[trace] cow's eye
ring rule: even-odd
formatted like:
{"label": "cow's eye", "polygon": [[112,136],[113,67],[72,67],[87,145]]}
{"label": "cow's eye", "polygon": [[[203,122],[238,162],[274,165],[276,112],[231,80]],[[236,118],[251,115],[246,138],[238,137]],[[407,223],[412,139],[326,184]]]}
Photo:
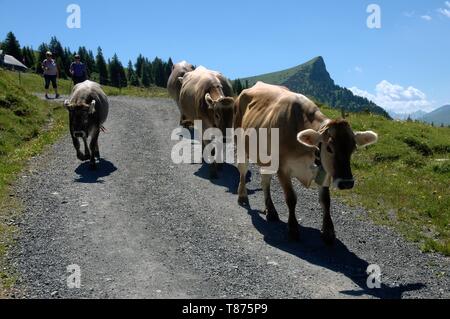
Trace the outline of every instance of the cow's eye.
{"label": "cow's eye", "polygon": [[329,146],[327,146],[327,152],[331,154],[333,154],[334,153],[331,147]]}

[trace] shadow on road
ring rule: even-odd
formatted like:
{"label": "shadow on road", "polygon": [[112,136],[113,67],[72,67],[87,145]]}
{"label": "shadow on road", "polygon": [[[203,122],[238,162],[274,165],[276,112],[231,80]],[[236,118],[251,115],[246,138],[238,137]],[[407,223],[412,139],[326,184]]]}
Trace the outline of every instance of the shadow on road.
{"label": "shadow on road", "polygon": [[86,162],[80,165],[74,172],[79,176],[74,182],[81,183],[93,184],[96,183],[103,183],[102,178],[107,177],[114,173],[118,169],[115,165],[109,161],[101,159],[97,165],[97,170],[90,170],[90,163]]}
{"label": "shadow on road", "polygon": [[[194,175],[203,179],[210,180],[214,185],[226,188],[228,193],[237,195],[237,191],[239,186],[240,174],[238,170],[234,165],[226,164],[222,164],[222,165],[218,172],[218,178],[213,180],[210,179],[209,170],[209,164],[203,163],[200,168]],[[248,194],[251,195],[258,191],[261,191],[261,189],[252,190],[248,188]],[[250,182],[252,174],[249,170],[247,177],[247,182]]]}
{"label": "shadow on road", "polygon": [[255,210],[249,209],[248,213],[251,217],[253,225],[264,237],[265,242],[272,246],[295,256],[312,264],[317,265],[342,274],[352,280],[355,284],[359,286],[360,290],[348,291],[341,291],[342,294],[350,296],[358,296],[367,295],[379,298],[388,299],[401,299],[404,292],[420,290],[426,286],[421,283],[408,284],[397,287],[390,287],[383,284],[380,289],[368,289],[367,284],[368,275],[366,273],[369,263],[359,257],[349,250],[341,241],[337,240],[334,246],[330,247],[325,245],[321,238],[319,230],[305,227],[301,227],[300,232],[301,239],[300,243],[295,243],[287,241],[287,224],[283,222],[275,223],[268,223],[261,213]]}

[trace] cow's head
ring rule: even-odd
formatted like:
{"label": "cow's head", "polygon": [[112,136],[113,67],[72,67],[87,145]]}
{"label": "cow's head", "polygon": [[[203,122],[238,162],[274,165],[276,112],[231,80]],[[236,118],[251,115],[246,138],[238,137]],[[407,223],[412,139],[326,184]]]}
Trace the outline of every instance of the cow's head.
{"label": "cow's head", "polygon": [[208,106],[209,110],[213,112],[214,116],[214,125],[222,131],[223,136],[226,136],[226,132],[227,128],[232,128],[233,126],[234,103],[234,99],[231,97],[224,97],[214,100],[208,92],[205,97],[205,100]]}
{"label": "cow's head", "polygon": [[77,104],[73,104],[69,101],[67,99],[64,103],[64,105],[69,112],[70,120],[70,128],[73,133],[74,137],[85,138],[89,135],[89,120],[92,115],[96,112],[96,101],[94,100],[89,104],[85,103]]}
{"label": "cow's head", "polygon": [[320,155],[320,160],[323,168],[329,177],[333,178],[334,186],[342,190],[352,189],[354,186],[354,180],[351,168],[351,157],[357,147],[364,147],[376,143],[378,139],[377,134],[371,131],[363,132],[353,132],[348,122],[344,120],[331,121],[327,124],[318,132],[310,129],[303,131],[298,134],[298,141],[305,146],[317,148]]}

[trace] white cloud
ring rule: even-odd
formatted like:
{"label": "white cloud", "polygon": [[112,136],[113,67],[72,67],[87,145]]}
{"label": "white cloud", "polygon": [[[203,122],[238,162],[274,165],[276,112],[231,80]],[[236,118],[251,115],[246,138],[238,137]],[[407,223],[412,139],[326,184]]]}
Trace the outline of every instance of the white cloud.
{"label": "white cloud", "polygon": [[363,71],[362,67],[357,66],[353,69],[357,72],[360,73],[364,72]]}
{"label": "white cloud", "polygon": [[409,18],[411,18],[415,16],[415,12],[413,11],[406,11],[408,12],[403,12],[403,15]]}
{"label": "white cloud", "polygon": [[375,88],[375,94],[373,94],[355,87],[349,89],[356,95],[364,97],[370,100],[389,111],[392,111],[398,113],[412,113],[420,110],[429,111],[433,111],[432,103],[427,98],[426,94],[420,90],[411,86],[405,88],[402,86],[397,84],[393,84],[383,79]]}
{"label": "white cloud", "polygon": [[439,7],[438,12],[441,14],[449,18],[450,18],[450,1],[446,1],[445,4],[445,6],[448,8],[440,8]]}
{"label": "white cloud", "polygon": [[431,21],[432,19],[432,17],[428,15],[425,15],[421,16],[422,19],[427,21]]}

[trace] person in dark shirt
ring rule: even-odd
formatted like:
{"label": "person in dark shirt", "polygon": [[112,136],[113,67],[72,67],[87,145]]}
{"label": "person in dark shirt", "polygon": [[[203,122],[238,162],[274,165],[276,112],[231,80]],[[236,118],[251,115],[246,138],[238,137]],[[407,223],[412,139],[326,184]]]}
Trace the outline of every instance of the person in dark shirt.
{"label": "person in dark shirt", "polygon": [[81,83],[87,80],[87,69],[85,64],[81,62],[81,59],[79,55],[75,55],[75,62],[72,63],[70,67],[70,73],[71,73],[74,85]]}

